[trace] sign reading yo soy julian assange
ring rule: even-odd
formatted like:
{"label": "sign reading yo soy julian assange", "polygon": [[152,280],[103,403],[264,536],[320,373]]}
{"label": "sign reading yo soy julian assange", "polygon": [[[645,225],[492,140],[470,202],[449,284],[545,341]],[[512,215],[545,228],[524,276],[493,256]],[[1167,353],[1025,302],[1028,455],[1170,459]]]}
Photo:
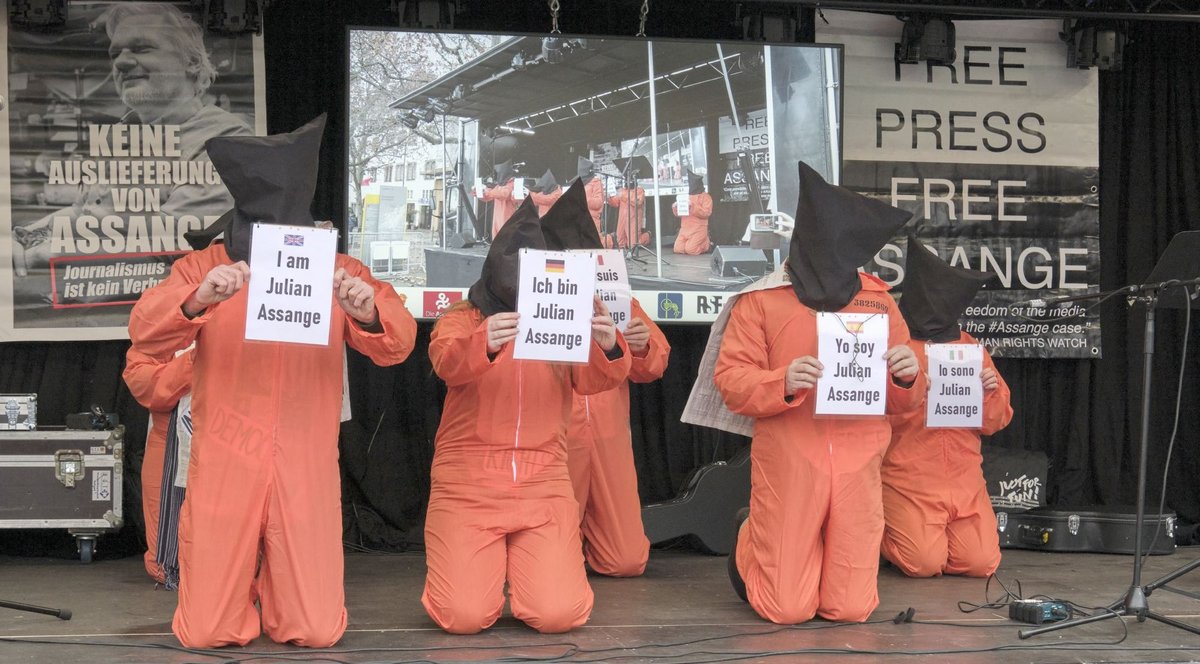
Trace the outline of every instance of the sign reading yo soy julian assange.
{"label": "sign reading yo soy julian assange", "polygon": [[[845,44],[845,151],[841,185],[916,213],[915,229],[922,242],[950,263],[996,275],[991,284],[978,295],[963,317],[964,328],[998,357],[1099,357],[1100,349],[1099,316],[1076,304],[1047,311],[1030,305],[1028,301],[1099,288],[1098,80],[1095,70],[1066,69],[1059,21],[956,21],[957,57],[953,65],[897,64],[894,57],[902,23],[892,16],[825,11],[829,25],[821,27],[820,41]],[[904,260],[909,247],[902,237],[910,225],[864,268],[903,290]]]}

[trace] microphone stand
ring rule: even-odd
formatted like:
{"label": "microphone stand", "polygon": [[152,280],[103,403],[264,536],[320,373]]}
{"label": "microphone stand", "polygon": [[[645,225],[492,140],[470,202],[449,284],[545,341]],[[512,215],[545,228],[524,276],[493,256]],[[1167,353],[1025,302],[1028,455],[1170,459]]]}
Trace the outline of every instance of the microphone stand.
{"label": "microphone stand", "polygon": [[62,620],[70,620],[72,616],[70,609],[59,609],[43,607],[15,602],[0,600],[0,608],[7,608],[15,610],[37,613],[55,616]]}
{"label": "microphone stand", "polygon": [[1151,379],[1155,337],[1155,312],[1160,292],[1177,287],[1200,286],[1200,278],[1127,286],[1107,293],[1092,293],[1048,300],[1047,304],[1098,298],[1102,299],[1121,293],[1128,293],[1128,305],[1141,302],[1145,308],[1139,453],[1132,580],[1124,597],[1109,605],[1106,612],[1018,632],[1019,639],[1025,639],[1038,635],[1116,617],[1133,616],[1140,622],[1151,619],[1200,635],[1200,629],[1154,612],[1150,608],[1146,597],[1155,588],[1200,565],[1199,561],[1168,577],[1155,582],[1151,587],[1143,588],[1141,580],[1144,559],[1142,553],[1143,526],[1145,517],[1145,493],[1150,413]]}

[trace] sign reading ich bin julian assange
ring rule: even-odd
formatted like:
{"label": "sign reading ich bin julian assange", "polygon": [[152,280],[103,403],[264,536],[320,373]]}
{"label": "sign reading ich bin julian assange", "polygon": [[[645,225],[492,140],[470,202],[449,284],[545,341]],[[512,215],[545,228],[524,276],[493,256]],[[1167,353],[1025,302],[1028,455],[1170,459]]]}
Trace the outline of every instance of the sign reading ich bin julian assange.
{"label": "sign reading ich bin julian assange", "polygon": [[900,232],[864,268],[903,292],[907,232],[914,231],[924,246],[952,264],[994,275],[993,282],[979,294],[963,316],[963,328],[986,346],[994,357],[1092,358],[1100,355],[1100,314],[1076,303],[1050,309],[1030,305],[1030,301],[1098,289],[1100,273],[1099,237],[1098,72],[1066,68],[1060,20],[977,20],[955,22],[957,58],[953,64],[900,64],[894,59],[903,23],[892,16],[826,10],[817,40],[845,44],[844,154],[841,184],[855,191],[915,213],[916,220]]}
{"label": "sign reading ich bin julian assange", "polygon": [[591,342],[591,327],[596,289],[596,257],[592,251],[548,251],[521,249],[517,309],[520,316],[513,357],[519,359],[587,363]]}
{"label": "sign reading ich bin julian assange", "polygon": [[883,415],[885,411],[887,382],[889,378],[886,362],[883,357],[887,350],[889,328],[887,314],[873,313],[836,313],[820,312],[817,319],[818,333],[818,359],[824,368],[814,388],[816,392],[815,415]]}
{"label": "sign reading ich bin julian assange", "polygon": [[251,340],[320,345],[328,345],[333,301],[332,286],[336,252],[337,235],[335,230],[318,228],[255,223],[253,230],[251,256],[252,275],[247,285],[248,290],[245,340]]}
{"label": "sign reading ich bin julian assange", "polygon": [[930,428],[966,428],[977,429],[982,426],[983,391],[981,375],[983,367],[983,347],[975,344],[926,344],[930,386],[926,402],[926,426]]}

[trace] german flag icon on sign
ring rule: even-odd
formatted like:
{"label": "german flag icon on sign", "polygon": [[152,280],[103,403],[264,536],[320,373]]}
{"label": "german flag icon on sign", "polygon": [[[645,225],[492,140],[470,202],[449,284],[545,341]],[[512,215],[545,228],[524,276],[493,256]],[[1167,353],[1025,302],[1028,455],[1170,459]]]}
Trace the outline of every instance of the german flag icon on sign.
{"label": "german flag icon on sign", "polygon": [[545,267],[545,271],[549,273],[563,273],[565,269],[564,259],[546,259]]}

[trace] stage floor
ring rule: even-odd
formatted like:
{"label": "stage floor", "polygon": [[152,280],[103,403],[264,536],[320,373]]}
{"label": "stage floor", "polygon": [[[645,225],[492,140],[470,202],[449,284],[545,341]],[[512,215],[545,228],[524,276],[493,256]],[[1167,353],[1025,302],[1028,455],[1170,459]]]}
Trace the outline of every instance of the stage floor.
{"label": "stage floor", "polygon": [[[320,652],[276,645],[262,638],[247,647],[188,653],[165,650],[155,644],[178,645],[168,630],[176,595],[152,587],[138,557],[84,565],[70,561],[0,557],[0,599],[72,609],[72,621],[0,608],[0,660],[6,664],[77,662],[277,662],[542,661],[601,662],[813,661],[815,648],[841,654],[837,662],[918,661],[889,653],[928,653],[919,660],[961,663],[1026,662],[1200,662],[1200,637],[1156,622],[1108,620],[1023,641],[1017,638],[1018,627],[1000,609],[961,614],[957,602],[984,603],[984,580],[956,578],[909,580],[890,567],[880,573],[881,606],[866,625],[836,625],[819,620],[791,629],[764,623],[729,589],[724,559],[690,552],[654,552],[645,577],[634,579],[592,578],[597,603],[588,625],[567,634],[540,636],[507,615],[485,633],[469,637],[446,635],[428,620],[419,602],[425,563],[421,554],[377,555],[356,553],[347,555],[346,590],[351,626],[338,647]],[[1014,591],[1018,580],[1026,596],[1045,594],[1087,605],[1107,604],[1128,589],[1131,560],[1126,556],[1007,551],[999,575]],[[1200,602],[1161,590],[1149,597],[1152,609],[1191,624],[1200,624]],[[1144,580],[1150,581],[1200,556],[1198,547],[1149,559]],[[1199,571],[1176,581],[1177,588],[1200,592]],[[892,618],[910,606],[917,610],[913,624],[893,624]],[[114,645],[80,645],[80,640]],[[1001,592],[993,582],[992,599]]]}

